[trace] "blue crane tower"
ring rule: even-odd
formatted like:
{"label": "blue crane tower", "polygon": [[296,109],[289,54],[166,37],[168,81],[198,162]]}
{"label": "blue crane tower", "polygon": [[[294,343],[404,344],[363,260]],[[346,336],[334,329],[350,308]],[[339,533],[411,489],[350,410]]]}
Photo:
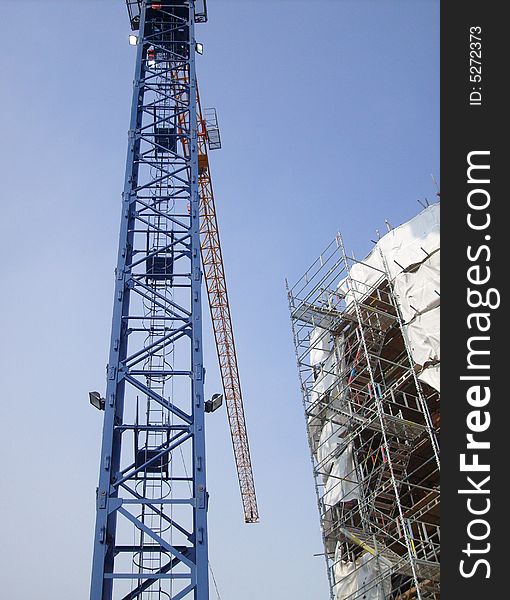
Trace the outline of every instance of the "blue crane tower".
{"label": "blue crane tower", "polygon": [[116,270],[112,327],[105,396],[92,392],[90,401],[104,411],[104,417],[90,599],[101,600],[208,598],[207,504],[204,414],[211,405],[204,401],[204,377],[202,331],[198,138],[197,133],[197,85],[195,69],[195,24],[207,21],[204,0],[126,0],[137,50],[122,209],[118,261]]}

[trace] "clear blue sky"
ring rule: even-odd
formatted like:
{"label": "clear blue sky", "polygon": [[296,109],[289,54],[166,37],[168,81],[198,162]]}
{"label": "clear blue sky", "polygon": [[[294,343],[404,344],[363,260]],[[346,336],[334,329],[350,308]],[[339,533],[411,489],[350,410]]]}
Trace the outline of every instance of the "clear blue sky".
{"label": "clear blue sky", "polygon": [[[322,549],[283,279],[296,280],[339,229],[358,256],[369,250],[376,228],[383,229],[385,217],[395,226],[420,210],[416,199],[435,196],[430,173],[439,174],[439,2],[435,0],[257,1],[209,0],[209,23],[198,28],[206,53],[198,62],[202,101],[218,110],[224,148],[212,154],[211,159],[262,520],[257,526],[243,525],[226,416],[216,413],[208,418],[210,513],[210,555],[223,600],[327,600],[327,588]],[[102,416],[88,405],[88,390],[103,390],[111,314],[113,281],[134,57],[123,0],[0,0],[3,27],[0,45],[2,140],[0,151],[2,186],[1,252],[4,257],[3,292],[0,297],[2,389],[2,504],[4,542],[0,547],[1,590],[14,600],[77,600],[87,599]],[[208,333],[208,392],[220,390],[212,340]]]}

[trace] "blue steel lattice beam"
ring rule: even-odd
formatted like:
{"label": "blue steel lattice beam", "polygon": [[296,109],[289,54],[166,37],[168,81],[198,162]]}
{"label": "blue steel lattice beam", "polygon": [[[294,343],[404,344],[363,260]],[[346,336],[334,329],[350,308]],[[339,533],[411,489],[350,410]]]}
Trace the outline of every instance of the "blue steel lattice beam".
{"label": "blue steel lattice beam", "polygon": [[201,286],[196,87],[194,21],[205,21],[203,13],[196,14],[194,1],[164,0],[160,2],[126,2],[139,31],[120,232],[110,351],[108,365],[90,600],[184,598],[208,600],[207,507],[205,452]]}

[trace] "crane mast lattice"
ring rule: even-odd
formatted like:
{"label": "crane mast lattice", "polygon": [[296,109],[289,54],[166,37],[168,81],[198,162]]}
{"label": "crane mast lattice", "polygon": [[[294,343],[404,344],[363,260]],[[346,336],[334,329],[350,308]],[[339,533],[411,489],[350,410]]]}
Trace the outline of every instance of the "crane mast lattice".
{"label": "crane mast lattice", "polygon": [[[127,2],[133,24],[139,31],[120,234],[106,394],[91,586],[91,600],[186,598],[208,599],[207,506],[204,417],[204,378],[202,332],[200,242],[195,54],[194,24],[206,18],[194,1]],[[188,73],[185,85],[174,77],[176,70]],[[183,154],[183,139],[189,146],[189,157]]]}
{"label": "crane mast lattice", "polygon": [[206,283],[246,522],[259,521],[226,284],[207,151],[221,146],[214,108],[201,111],[195,68],[195,24],[207,21],[205,0],[126,0],[132,29],[138,31],[135,74],[116,275],[112,329],[105,398],[91,394],[91,402],[105,411],[104,418],[90,600],[182,599],[208,600],[207,509],[204,414],[208,409],[204,397],[201,290],[203,275]]}

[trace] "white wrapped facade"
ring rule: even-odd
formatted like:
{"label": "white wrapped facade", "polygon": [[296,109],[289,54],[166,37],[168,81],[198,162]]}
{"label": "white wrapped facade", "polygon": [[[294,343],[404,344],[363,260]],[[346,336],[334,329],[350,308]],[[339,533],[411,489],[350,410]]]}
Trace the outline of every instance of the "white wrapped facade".
{"label": "white wrapped facade", "polygon": [[329,575],[332,600],[439,598],[439,385],[440,362],[439,326],[440,284],[439,205],[432,205],[415,217],[382,237],[364,260],[358,261],[347,257],[340,235],[288,294],[300,374]]}

